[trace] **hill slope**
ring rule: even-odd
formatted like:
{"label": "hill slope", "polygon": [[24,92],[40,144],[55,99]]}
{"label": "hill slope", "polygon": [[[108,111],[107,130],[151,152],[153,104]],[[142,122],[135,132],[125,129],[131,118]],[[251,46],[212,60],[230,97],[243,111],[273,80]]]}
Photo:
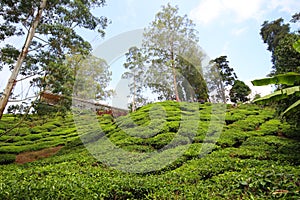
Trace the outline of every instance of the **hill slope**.
{"label": "hill slope", "polygon": [[[115,119],[107,115],[96,118],[80,113],[73,118],[69,115],[66,119],[58,118],[51,120],[44,124],[36,120],[28,121],[8,135],[0,136],[0,148],[1,156],[12,156],[21,152],[40,149],[51,146],[66,145],[55,156],[22,165],[12,164],[0,166],[0,199],[47,199],[75,198],[80,199],[239,199],[263,198],[265,199],[283,197],[292,199],[299,198],[300,184],[300,145],[298,132],[289,125],[273,118],[274,110],[267,108],[263,109],[254,105],[242,105],[238,108],[232,108],[228,105],[226,114],[222,112],[222,107],[209,104],[200,104],[178,103],[170,101],[148,105],[129,115]],[[0,133],[16,122],[12,116],[6,116],[4,120],[0,122]]]}

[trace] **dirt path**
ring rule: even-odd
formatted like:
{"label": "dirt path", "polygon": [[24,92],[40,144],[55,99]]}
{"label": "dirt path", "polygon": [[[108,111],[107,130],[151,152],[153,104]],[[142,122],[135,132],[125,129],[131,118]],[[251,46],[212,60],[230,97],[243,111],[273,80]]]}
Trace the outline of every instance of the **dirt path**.
{"label": "dirt path", "polygon": [[38,151],[27,152],[21,153],[16,156],[16,160],[15,162],[19,164],[23,164],[28,162],[32,162],[39,159],[49,157],[57,153],[63,146],[61,144],[60,146],[48,148],[47,149],[43,149]]}

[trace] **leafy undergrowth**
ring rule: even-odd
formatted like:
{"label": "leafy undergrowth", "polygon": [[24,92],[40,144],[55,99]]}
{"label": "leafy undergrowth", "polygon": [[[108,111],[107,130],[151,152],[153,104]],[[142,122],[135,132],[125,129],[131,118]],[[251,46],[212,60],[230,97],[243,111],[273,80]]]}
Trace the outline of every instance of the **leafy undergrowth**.
{"label": "leafy undergrowth", "polygon": [[[160,199],[296,199],[300,198],[300,147],[299,132],[293,127],[274,118],[274,110],[253,105],[240,105],[238,109],[227,105],[226,114],[222,109],[222,105],[181,103],[167,101],[142,107],[137,112],[115,119],[108,115],[99,117],[91,116],[82,112],[73,119],[70,115],[66,119],[56,118],[43,124],[37,120],[29,120],[20,127],[9,134],[0,137],[0,159],[4,165],[0,165],[0,199]],[[55,156],[22,165],[10,164],[18,153],[26,151],[31,151],[61,144],[65,145]],[[16,122],[14,117],[6,115],[0,123],[0,134]],[[163,159],[170,161],[165,163]]]}
{"label": "leafy undergrowth", "polygon": [[16,128],[6,133],[13,126],[20,120],[18,116],[6,115],[0,120],[0,151],[1,155],[18,154],[23,152],[34,151],[66,144],[67,142],[72,141],[78,137],[77,130],[74,124],[72,116],[69,116],[65,118],[58,117],[54,119],[50,119],[46,122],[43,120],[39,120],[39,118],[35,116],[30,116],[26,121]]}

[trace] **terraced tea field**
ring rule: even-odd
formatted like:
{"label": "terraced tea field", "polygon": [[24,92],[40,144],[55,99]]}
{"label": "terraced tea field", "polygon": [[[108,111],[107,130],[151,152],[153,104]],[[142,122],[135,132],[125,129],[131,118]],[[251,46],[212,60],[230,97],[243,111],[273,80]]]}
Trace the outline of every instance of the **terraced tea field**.
{"label": "terraced tea field", "polygon": [[[3,135],[8,129],[18,122],[18,118],[7,114],[0,123],[0,159],[2,164],[0,168],[0,199],[7,199],[275,199],[279,198],[292,199],[300,199],[300,132],[290,125],[274,118],[274,110],[270,108],[263,108],[249,104],[241,105],[237,108],[206,103],[207,104],[178,103],[169,101],[158,103],[150,104],[139,109],[134,113],[114,119],[109,114],[97,117],[82,113],[74,116],[70,115],[65,118],[58,117],[44,121],[32,116],[19,127],[10,132]],[[16,155],[25,152],[60,146],[64,146],[56,155],[23,164],[15,163]]]}

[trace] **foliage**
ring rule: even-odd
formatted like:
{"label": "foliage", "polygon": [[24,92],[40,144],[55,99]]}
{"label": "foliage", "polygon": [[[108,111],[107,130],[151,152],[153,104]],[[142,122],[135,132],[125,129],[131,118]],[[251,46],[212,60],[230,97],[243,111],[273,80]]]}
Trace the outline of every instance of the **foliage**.
{"label": "foliage", "polygon": [[[183,57],[179,56],[178,59],[181,67],[178,70],[181,76],[178,77],[179,81],[182,81],[181,86],[183,87],[179,87],[179,93],[183,100],[188,101],[193,101],[204,102],[208,100],[208,88],[206,82],[206,80],[204,80],[203,74],[201,66],[194,66],[194,61],[192,64],[190,60],[187,60]],[[201,55],[201,52],[199,52],[198,55]]]}
{"label": "foliage", "polygon": [[[74,97],[86,100],[103,100],[112,95],[112,91],[106,89],[110,82],[112,73],[109,71],[109,67],[105,60],[99,58],[92,55],[86,56],[81,56],[75,55],[67,59],[68,66],[71,68],[73,76],[72,76],[75,80],[73,95]],[[70,86],[74,86],[71,82]]]}
{"label": "foliage", "polygon": [[300,76],[299,74],[290,72],[291,73],[280,74],[272,77],[260,79],[257,79],[252,81],[253,85],[258,86],[260,86],[272,84],[277,84],[293,85],[298,82],[300,81]]}
{"label": "foliage", "polygon": [[[299,75],[300,71],[299,65],[300,67],[300,55],[297,49],[297,41],[299,41],[299,31],[290,32],[290,24],[284,24],[282,18],[281,18],[271,22],[266,21],[262,26],[260,33],[264,42],[268,44],[268,49],[272,54],[272,65],[273,70],[270,75],[275,76],[270,79],[265,79],[261,80],[262,82],[276,84],[278,91],[264,98],[259,98],[263,101],[260,102],[266,102],[272,100],[277,100],[277,109],[278,113],[284,115],[287,120],[297,125],[299,122],[299,113],[297,110],[299,103],[298,93],[299,87],[299,77],[291,72],[293,72]],[[299,22],[299,13],[297,13],[292,16],[292,20],[289,22],[295,23]],[[289,113],[293,113],[296,117],[292,117]],[[256,84],[262,84],[255,80]],[[281,79],[281,74],[284,76]],[[288,78],[289,73],[291,77]],[[289,86],[295,86],[291,88]]]}
{"label": "foliage", "polygon": [[271,22],[267,21],[264,22],[260,31],[260,34],[264,43],[266,43],[268,46],[268,50],[272,53],[274,53],[275,50],[278,45],[280,40],[287,34],[289,33],[290,29],[289,24],[284,24],[284,20],[281,18]]}
{"label": "foliage", "polygon": [[[276,75],[285,73],[290,72],[294,72],[299,73],[299,65],[300,65],[299,61],[300,55],[296,52],[294,48],[292,48],[293,43],[299,40],[299,32],[290,32],[290,24],[285,24],[282,18],[270,22],[265,21],[262,26],[260,33],[264,43],[268,45],[268,49],[272,54],[272,59],[273,69],[270,75]],[[298,20],[298,16],[296,12],[291,22],[296,23]]]}
{"label": "foliage", "polygon": [[299,53],[300,53],[300,39],[293,44],[293,48]]}
{"label": "foliage", "polygon": [[[287,87],[283,89],[276,91],[273,93],[264,97],[255,100],[254,102],[267,103],[276,101],[289,98],[295,101],[285,109],[281,114],[283,116],[294,114],[298,112],[298,108],[300,104],[299,96],[300,88],[299,84],[300,78],[300,74],[294,73],[287,73],[285,74],[277,75],[273,77],[269,78],[266,78],[252,81],[253,85],[258,85],[256,86],[271,84],[283,84],[292,87]],[[296,120],[298,119],[296,116]]]}
{"label": "foliage", "polygon": [[[75,54],[88,55],[91,50],[91,45],[78,34],[77,29],[95,30],[99,32],[100,36],[104,36],[104,30],[109,22],[106,17],[95,17],[91,10],[96,7],[100,7],[105,5],[105,0],[87,0],[75,1],[67,0],[65,1],[47,0],[45,9],[43,9],[43,14],[35,31],[35,34],[31,43],[25,59],[19,73],[24,78],[35,76],[30,83],[32,87],[38,87],[37,95],[42,91],[48,90],[54,93],[67,96],[70,96],[72,91],[69,87],[62,87],[72,80],[72,75],[68,65],[64,63],[66,56]],[[36,14],[39,8],[40,1],[22,1],[17,2],[5,1],[1,1],[0,5],[1,9],[0,14],[3,17],[0,25],[0,40],[4,40],[14,36],[22,37],[26,37],[35,20]],[[5,47],[1,47],[0,68],[7,67],[13,69],[21,52],[20,50],[8,43]],[[64,106],[67,110],[70,105],[69,101],[62,102],[60,106]]]}
{"label": "foliage", "polygon": [[[22,126],[11,131],[8,135],[4,135],[0,136],[0,153],[9,153],[16,154],[22,152],[44,149],[45,148],[64,144],[71,140],[73,140],[78,137],[77,133],[72,120],[68,117],[64,118],[60,117],[52,118],[50,122],[45,123],[36,116],[29,116],[32,118],[32,122],[30,119],[26,119]],[[11,126],[17,121],[7,121],[10,117],[3,116],[4,123],[0,121],[6,125],[0,126],[0,131],[5,130],[9,130],[6,128]]]}
{"label": "foliage", "polygon": [[286,34],[279,42],[277,47],[276,47],[273,56],[274,54],[275,61],[274,65],[275,73],[276,75],[285,73],[290,72],[294,72],[299,73],[300,71],[300,54],[293,48],[293,44],[299,40],[300,38],[300,34],[291,33],[290,34]]}
{"label": "foliage", "polygon": [[232,86],[237,78],[237,77],[233,69],[228,65],[229,61],[227,61],[227,56],[222,56],[210,61],[211,66],[212,65],[210,70],[208,74],[210,80],[208,84],[209,85],[209,89],[212,91],[216,90],[216,94],[211,98],[214,98],[216,102],[220,100],[225,103],[227,102],[227,98],[225,93],[227,85],[228,86]]}
{"label": "foliage", "polygon": [[243,81],[235,80],[233,85],[231,89],[230,90],[229,97],[230,95],[230,100],[235,103],[240,102],[245,102],[249,100],[249,98],[247,97],[251,92],[251,90]]}
{"label": "foliage", "polygon": [[[1,181],[0,199],[23,199],[30,198],[43,199],[47,198],[56,199],[68,198],[91,199],[95,198],[102,199],[244,199],[273,199],[278,198],[295,199],[299,198],[299,166],[300,162],[299,153],[299,141],[286,134],[288,132],[299,133],[292,126],[273,118],[275,110],[268,108],[262,108],[253,104],[243,104],[236,108],[228,105],[225,120],[231,122],[225,125],[222,132],[215,145],[206,139],[210,125],[210,120],[214,118],[212,111],[213,103],[197,104],[199,111],[199,126],[196,131],[195,138],[187,151],[174,162],[157,172],[136,174],[119,171],[92,156],[82,143],[80,138],[72,135],[76,130],[71,116],[51,119],[44,125],[32,116],[32,121],[27,121],[23,125],[25,129],[35,123],[38,133],[28,135],[43,135],[45,140],[38,139],[35,143],[45,147],[59,137],[64,136],[65,146],[57,155],[22,165],[11,164],[7,165],[0,165],[0,176]],[[169,143],[178,133],[182,125],[182,117],[193,116],[193,112],[188,103],[182,102],[166,101],[140,107],[136,112],[114,119],[107,115],[98,117],[99,124],[112,143],[127,151],[139,153],[159,150]],[[1,135],[0,145],[2,149],[15,149],[14,154],[18,153],[21,149],[33,150],[32,145],[21,144],[18,148],[17,144],[26,140],[20,135],[10,135],[5,138]],[[0,124],[1,130],[6,130],[6,126],[15,123],[14,117],[6,114]],[[130,136],[132,132],[139,130],[141,134],[152,134],[151,130],[158,131],[156,135],[146,138]],[[206,145],[212,145],[213,152],[200,157],[199,154]],[[169,149],[170,155],[187,144],[180,143]],[[193,131],[193,123],[187,123],[184,128]],[[160,118],[154,117],[161,115],[161,109],[165,114],[165,122]],[[201,116],[206,119],[201,121]],[[10,143],[7,139],[13,139]]]}
{"label": "foliage", "polygon": [[11,154],[0,154],[0,165],[7,164],[11,164],[11,163],[15,162],[16,156],[17,155]]}
{"label": "foliage", "polygon": [[[196,98],[204,98],[207,96],[207,92],[203,77],[201,75],[201,61],[204,56],[197,43],[198,41],[197,32],[195,29],[195,25],[186,15],[182,16],[179,16],[179,8],[168,5],[163,6],[161,11],[156,14],[155,19],[144,32],[144,37],[143,46],[146,50],[149,69],[147,72],[147,84],[153,91],[159,95],[160,99],[166,100],[175,99],[178,101],[194,101],[194,97],[193,93],[196,93]],[[199,73],[192,73],[195,71],[199,71]],[[188,94],[187,97],[182,94]]]}
{"label": "foliage", "polygon": [[254,100],[261,98],[261,95],[258,93],[256,93],[253,99]]}
{"label": "foliage", "polygon": [[123,74],[122,78],[130,79],[130,85],[129,83],[130,90],[132,97],[132,102],[131,109],[133,113],[136,109],[136,107],[140,107],[145,104],[145,100],[146,100],[142,95],[142,93],[144,85],[144,78],[146,74],[145,70],[146,70],[144,65],[145,63],[145,57],[143,54],[142,50],[137,48],[138,47],[131,47],[125,55],[126,57],[126,63],[124,63],[124,66],[128,71]]}
{"label": "foliage", "polygon": [[291,87],[283,89],[276,91],[275,92],[260,98],[255,100],[254,102],[267,103],[273,102],[276,101],[283,99],[285,99],[292,95],[297,95],[300,91],[300,87],[298,86],[293,86],[295,87]]}

